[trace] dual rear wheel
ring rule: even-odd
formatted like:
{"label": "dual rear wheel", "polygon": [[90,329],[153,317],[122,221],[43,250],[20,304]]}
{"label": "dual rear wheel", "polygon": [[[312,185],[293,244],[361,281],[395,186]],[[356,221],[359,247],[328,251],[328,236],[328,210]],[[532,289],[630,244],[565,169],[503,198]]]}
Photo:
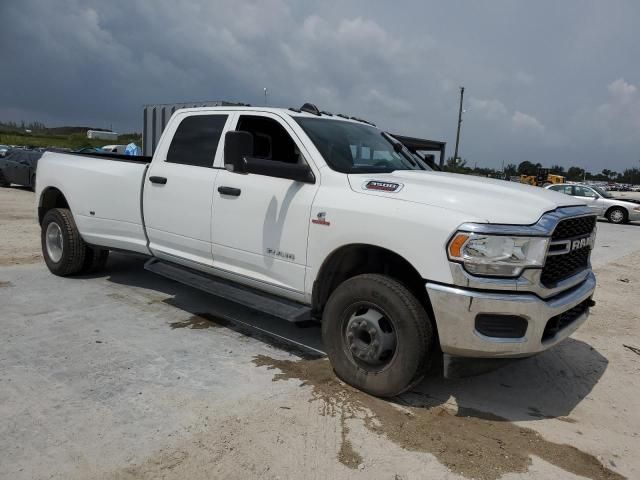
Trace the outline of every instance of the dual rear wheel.
{"label": "dual rear wheel", "polygon": [[109,250],[93,247],[86,244],[79,233],[72,215],[68,209],[56,208],[48,211],[44,216],[41,227],[41,240],[43,256],[50,271],[56,275],[65,276],[83,273],[93,273],[103,269],[108,258]]}

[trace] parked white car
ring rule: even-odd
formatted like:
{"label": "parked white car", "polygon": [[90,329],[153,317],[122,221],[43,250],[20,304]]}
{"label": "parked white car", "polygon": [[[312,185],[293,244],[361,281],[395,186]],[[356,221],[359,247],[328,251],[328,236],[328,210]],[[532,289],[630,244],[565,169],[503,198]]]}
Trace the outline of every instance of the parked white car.
{"label": "parked white car", "polygon": [[121,154],[125,154],[126,146],[127,145],[106,145],[100,148],[106,152]]}
{"label": "parked white car", "polygon": [[102,269],[111,248],[149,255],[147,270],[291,321],[321,319],[324,348],[339,378],[373,395],[396,396],[423,378],[435,356],[508,358],[532,356],[568,338],[587,318],[596,283],[589,259],[594,242],[596,218],[580,199],[521,184],[435,171],[389,134],[364,121],[327,114],[308,104],[299,109],[240,107],[190,108],[174,112],[152,157],[88,154],[80,162],[76,154],[46,153],[38,166],[37,199],[45,263],[55,275],[66,276]]}
{"label": "parked white car", "polygon": [[636,203],[630,200],[624,200],[616,198],[610,193],[599,187],[580,184],[556,184],[545,187],[548,189],[556,191],[579,198],[595,213],[600,217],[606,218],[609,222],[618,224],[640,220],[640,202]]}

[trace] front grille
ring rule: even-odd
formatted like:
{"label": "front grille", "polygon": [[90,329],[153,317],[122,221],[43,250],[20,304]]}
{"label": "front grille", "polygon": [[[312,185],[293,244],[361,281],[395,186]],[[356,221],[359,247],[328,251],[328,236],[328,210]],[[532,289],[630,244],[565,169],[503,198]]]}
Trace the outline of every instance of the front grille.
{"label": "front grille", "polygon": [[556,227],[552,235],[552,241],[557,240],[561,240],[588,235],[594,230],[596,223],[596,216],[586,216],[582,217],[572,218],[561,221]]}
{"label": "front grille", "polygon": [[[549,288],[554,288],[557,283],[582,271],[588,267],[591,248],[588,245],[583,248],[571,251],[565,254],[557,255],[549,255],[541,272],[541,282],[544,287]],[[552,235],[552,241],[564,240],[583,237],[592,233],[595,228],[596,222],[596,216],[585,216],[566,219],[558,223]]]}
{"label": "front grille", "polygon": [[592,302],[591,297],[570,309],[549,319],[543,333],[542,340],[543,342],[552,338],[559,332],[571,324],[580,316],[587,311]]}
{"label": "front grille", "polygon": [[590,255],[590,247],[588,246],[562,255],[548,256],[541,275],[541,283],[548,288],[554,288],[558,282],[574,275],[587,268]]}

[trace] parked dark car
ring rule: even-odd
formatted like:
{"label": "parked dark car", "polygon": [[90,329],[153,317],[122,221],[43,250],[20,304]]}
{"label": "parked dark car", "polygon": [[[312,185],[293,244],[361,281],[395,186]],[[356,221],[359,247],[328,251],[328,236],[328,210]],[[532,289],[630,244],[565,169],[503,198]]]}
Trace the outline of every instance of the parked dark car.
{"label": "parked dark car", "polygon": [[31,149],[17,148],[13,148],[7,151],[5,156],[0,159],[0,187],[7,187],[13,184],[24,186],[29,188],[35,191],[36,172],[38,161],[46,151],[50,151],[62,153],[71,151],[65,148],[48,147],[46,148],[35,148]]}
{"label": "parked dark car", "polygon": [[25,186],[35,190],[36,170],[38,161],[44,152],[35,150],[12,149],[7,152],[6,156],[0,159],[0,187],[7,187],[14,184]]}

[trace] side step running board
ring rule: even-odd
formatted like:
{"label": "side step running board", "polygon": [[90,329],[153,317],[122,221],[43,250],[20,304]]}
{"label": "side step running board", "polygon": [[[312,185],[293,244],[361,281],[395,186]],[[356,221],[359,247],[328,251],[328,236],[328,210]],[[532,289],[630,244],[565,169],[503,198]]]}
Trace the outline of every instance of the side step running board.
{"label": "side step running board", "polygon": [[152,258],[146,262],[144,268],[149,271],[178,282],[245,306],[291,322],[298,322],[311,320],[311,308],[305,305],[262,292],[218,278],[175,264]]}

